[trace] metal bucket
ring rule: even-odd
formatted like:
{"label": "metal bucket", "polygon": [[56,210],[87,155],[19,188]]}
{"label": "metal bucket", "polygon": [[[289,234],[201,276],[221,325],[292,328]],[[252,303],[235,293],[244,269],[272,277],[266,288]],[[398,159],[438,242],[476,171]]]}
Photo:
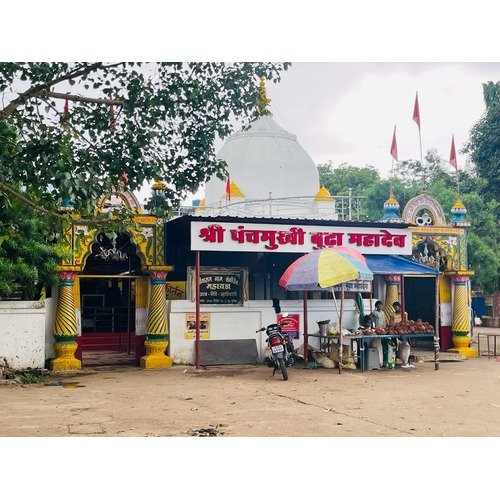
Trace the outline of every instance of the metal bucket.
{"label": "metal bucket", "polygon": [[319,334],[322,335],[327,335],[328,330],[328,326],[330,322],[330,320],[323,320],[321,321],[317,321],[317,322],[319,329]]}

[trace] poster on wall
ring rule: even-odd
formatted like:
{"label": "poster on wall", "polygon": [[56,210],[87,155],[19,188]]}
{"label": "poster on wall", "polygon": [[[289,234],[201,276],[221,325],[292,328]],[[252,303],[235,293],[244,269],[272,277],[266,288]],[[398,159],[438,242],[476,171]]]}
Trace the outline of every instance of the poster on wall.
{"label": "poster on wall", "polygon": [[[196,313],[186,313],[185,328],[185,339],[196,339]],[[200,339],[210,339],[210,313],[200,313]]]}
{"label": "poster on wall", "polygon": [[299,338],[300,324],[300,314],[296,313],[291,313],[285,317],[281,314],[277,314],[277,322],[280,326],[283,333],[288,334],[290,338],[297,339]]}

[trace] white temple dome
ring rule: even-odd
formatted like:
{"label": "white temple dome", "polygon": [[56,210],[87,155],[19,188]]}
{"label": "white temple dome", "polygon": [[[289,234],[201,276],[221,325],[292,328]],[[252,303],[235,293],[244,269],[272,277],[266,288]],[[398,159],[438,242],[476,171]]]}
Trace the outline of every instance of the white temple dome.
{"label": "white temple dome", "polygon": [[[226,161],[231,182],[235,182],[245,194],[247,200],[266,199],[271,195],[272,199],[305,196],[314,197],[319,190],[319,174],[316,166],[312,159],[297,141],[296,136],[288,132],[278,125],[270,115],[260,116],[247,130],[242,130],[229,137],[218,154],[219,158]],[[214,177],[207,182],[205,190],[205,198],[207,206],[219,204],[225,194],[226,182]]]}

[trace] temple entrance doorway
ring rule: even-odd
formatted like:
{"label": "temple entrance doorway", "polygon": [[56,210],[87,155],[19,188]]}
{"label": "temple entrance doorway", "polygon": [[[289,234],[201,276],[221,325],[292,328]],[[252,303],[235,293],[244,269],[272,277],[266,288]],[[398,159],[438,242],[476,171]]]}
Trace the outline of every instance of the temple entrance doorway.
{"label": "temple entrance doorway", "polygon": [[80,276],[81,335],[78,339],[79,347],[75,355],[82,360],[82,367],[91,367],[117,365],[135,365],[136,311],[136,282],[141,273],[141,263],[129,236],[121,234],[110,238],[102,233],[97,236],[96,241],[92,246],[92,252],[88,257],[83,271]]}

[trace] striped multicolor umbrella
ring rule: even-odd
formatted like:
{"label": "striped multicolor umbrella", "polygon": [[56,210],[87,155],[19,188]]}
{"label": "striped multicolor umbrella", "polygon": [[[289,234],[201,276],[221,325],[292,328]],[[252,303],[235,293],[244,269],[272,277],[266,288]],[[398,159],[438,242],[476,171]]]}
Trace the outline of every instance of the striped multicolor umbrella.
{"label": "striped multicolor umbrella", "polygon": [[339,284],[354,280],[373,280],[373,273],[368,269],[364,256],[355,250],[347,247],[337,247],[335,248],[326,248],[313,251],[299,258],[288,267],[279,280],[280,286],[291,291],[304,291],[319,290],[332,287]]}
{"label": "striped multicolor umbrella", "polygon": [[[339,321],[339,339],[338,343],[339,373],[342,373],[343,318],[343,310],[344,288],[341,286],[341,304],[339,312],[332,286],[354,280],[373,280],[373,273],[367,268],[365,257],[354,249],[343,247],[334,248],[327,248],[314,251],[299,258],[288,267],[279,280],[280,286],[291,291],[307,291],[327,289],[331,289]],[[307,335],[304,333],[304,352],[307,360]]]}

